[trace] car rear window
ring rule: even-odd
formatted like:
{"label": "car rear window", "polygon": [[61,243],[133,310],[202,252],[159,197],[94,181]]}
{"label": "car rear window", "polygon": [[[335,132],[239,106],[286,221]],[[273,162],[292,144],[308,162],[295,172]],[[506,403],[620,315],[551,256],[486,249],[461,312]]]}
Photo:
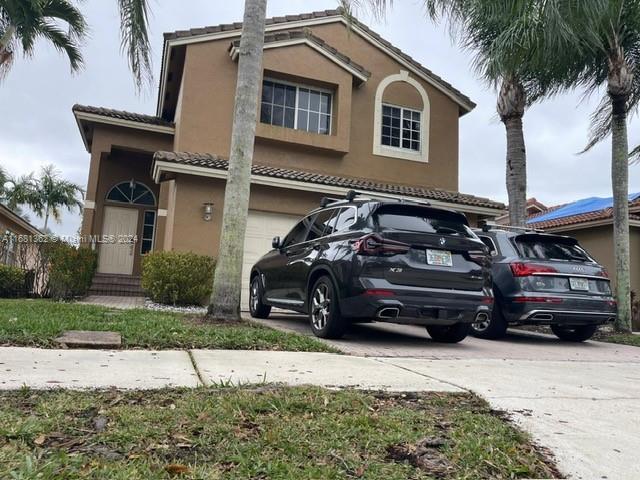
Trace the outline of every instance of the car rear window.
{"label": "car rear window", "polygon": [[542,238],[538,236],[530,237],[522,236],[515,238],[515,243],[520,254],[526,258],[550,260],[571,261],[593,261],[589,256],[579,245],[568,239]]}
{"label": "car rear window", "polygon": [[375,211],[374,220],[378,228],[382,230],[397,230],[424,233],[430,233],[461,236],[469,238],[476,238],[475,235],[465,223],[464,217],[455,213],[451,213],[423,207],[401,206],[384,206]]}

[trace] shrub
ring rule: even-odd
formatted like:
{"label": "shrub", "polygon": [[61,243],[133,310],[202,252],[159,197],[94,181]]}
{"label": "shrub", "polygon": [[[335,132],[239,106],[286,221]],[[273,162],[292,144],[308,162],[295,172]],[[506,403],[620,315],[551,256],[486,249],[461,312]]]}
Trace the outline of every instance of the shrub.
{"label": "shrub", "polygon": [[97,267],[97,253],[89,248],[77,248],[66,243],[52,244],[50,250],[47,254],[49,262],[48,288],[50,296],[57,299],[68,299],[86,294],[90,286]]}
{"label": "shrub", "polygon": [[211,257],[193,253],[165,252],[154,252],[147,255],[143,260],[142,279],[142,287],[154,302],[166,304],[183,305],[203,304],[211,293],[215,264],[215,260]]}
{"label": "shrub", "polygon": [[24,295],[26,283],[25,271],[17,267],[1,264],[0,265],[0,297],[14,297]]}

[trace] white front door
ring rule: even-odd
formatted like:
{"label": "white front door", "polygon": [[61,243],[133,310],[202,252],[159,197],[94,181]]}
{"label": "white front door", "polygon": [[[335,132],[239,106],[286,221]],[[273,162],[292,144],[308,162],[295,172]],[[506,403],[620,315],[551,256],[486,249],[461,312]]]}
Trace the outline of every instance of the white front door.
{"label": "white front door", "polygon": [[121,274],[132,274],[134,261],[136,244],[128,242],[128,239],[136,235],[138,222],[138,209],[115,207],[105,207],[102,234],[104,242],[100,244],[98,272],[102,273]]}
{"label": "white front door", "polygon": [[285,214],[261,212],[254,210],[249,210],[244,245],[242,280],[241,309],[244,311],[249,309],[249,280],[251,269],[256,262],[265,254],[270,251],[273,237],[278,236],[282,238],[286,235],[301,218],[300,216],[289,215]]}

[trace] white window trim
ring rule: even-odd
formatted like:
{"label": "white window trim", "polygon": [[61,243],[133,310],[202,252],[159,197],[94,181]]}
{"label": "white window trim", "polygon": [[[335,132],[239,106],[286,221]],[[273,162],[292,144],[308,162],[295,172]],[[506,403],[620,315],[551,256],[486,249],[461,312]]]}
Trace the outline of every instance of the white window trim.
{"label": "white window trim", "polygon": [[[142,232],[140,239],[141,239],[140,244],[140,255],[144,256],[154,251],[155,245],[155,237],[157,224],[157,220],[158,216],[156,210],[148,209],[144,210],[142,218]],[[152,226],[153,227],[151,239],[151,246],[150,250],[146,253],[142,253],[142,250],[145,239],[144,234],[144,227],[150,225],[150,224],[145,223],[145,216],[148,211],[154,214],[154,222]]]}
{"label": "white window trim", "polygon": [[[296,93],[294,111],[294,126],[291,130],[297,130],[308,133],[324,136],[331,136],[332,132],[334,111],[334,98],[335,94],[332,90],[307,84],[297,83],[270,77],[264,77],[262,82],[269,81],[278,84],[287,85],[296,88]],[[300,88],[311,90],[322,93],[328,94],[330,98],[331,113],[329,115],[329,122],[328,133],[311,132],[307,130],[302,130],[297,128],[298,122],[298,114],[299,108],[298,104],[299,100],[299,92]],[[264,123],[266,125],[290,129],[290,127],[276,125]],[[262,102],[262,89],[260,95],[260,109]],[[259,117],[258,119],[259,123],[263,123]]]}
{"label": "white window trim", "polygon": [[[373,150],[373,154],[376,155],[428,163],[429,139],[430,113],[430,103],[427,93],[421,84],[416,80],[409,76],[409,71],[401,70],[399,74],[390,75],[381,80],[377,88],[375,97]],[[407,149],[383,145],[381,141],[382,133],[382,114],[383,98],[386,87],[395,82],[404,82],[413,86],[418,92],[422,98],[423,106],[421,115],[420,151],[415,151]],[[397,107],[415,110],[408,107],[399,106]]]}

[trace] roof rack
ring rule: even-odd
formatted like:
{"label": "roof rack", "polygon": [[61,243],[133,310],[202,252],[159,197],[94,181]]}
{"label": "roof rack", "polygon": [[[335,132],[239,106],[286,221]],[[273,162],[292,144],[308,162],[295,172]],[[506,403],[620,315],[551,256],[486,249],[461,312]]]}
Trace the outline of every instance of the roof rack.
{"label": "roof rack", "polygon": [[528,227],[521,227],[506,225],[501,225],[493,223],[490,223],[486,221],[479,221],[478,225],[482,230],[483,232],[487,232],[493,229],[500,229],[526,233],[526,232],[539,233],[546,233],[542,230]]}
{"label": "roof rack", "polygon": [[320,206],[323,208],[331,204],[342,202],[351,202],[357,197],[365,195],[364,199],[372,199],[390,201],[394,201],[400,203],[407,203],[427,206],[431,206],[430,202],[426,200],[417,200],[400,197],[387,197],[387,196],[372,194],[374,195],[367,194],[353,190],[346,191],[345,198],[325,197],[321,197]]}

